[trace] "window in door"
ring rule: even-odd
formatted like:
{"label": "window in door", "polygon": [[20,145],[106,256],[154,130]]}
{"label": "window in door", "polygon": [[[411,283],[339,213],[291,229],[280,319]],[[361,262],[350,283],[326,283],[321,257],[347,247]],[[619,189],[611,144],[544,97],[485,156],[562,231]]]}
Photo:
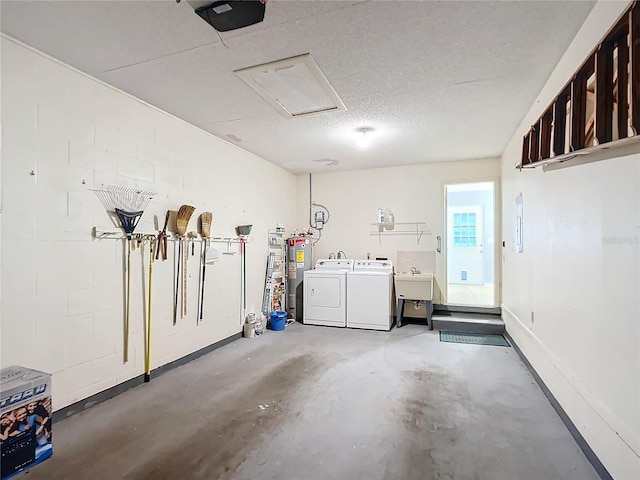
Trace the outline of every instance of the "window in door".
{"label": "window in door", "polygon": [[476,213],[472,212],[466,213],[453,213],[453,246],[457,248],[460,247],[477,247],[477,236]]}

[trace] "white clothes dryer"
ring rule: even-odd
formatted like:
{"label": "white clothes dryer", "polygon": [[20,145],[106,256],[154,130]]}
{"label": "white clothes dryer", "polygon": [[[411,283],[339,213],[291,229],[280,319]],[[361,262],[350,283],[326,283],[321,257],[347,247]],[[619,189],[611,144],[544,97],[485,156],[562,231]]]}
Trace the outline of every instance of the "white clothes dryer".
{"label": "white clothes dryer", "polygon": [[385,330],[390,330],[393,322],[393,266],[391,261],[385,260],[356,260],[353,271],[347,273],[347,327],[364,329]]}
{"label": "white clothes dryer", "polygon": [[308,270],[304,272],[304,297],[303,324],[342,327],[346,326],[347,284],[346,276],[347,272],[352,271],[354,266],[354,260],[344,259],[321,259],[316,262],[315,270]]}

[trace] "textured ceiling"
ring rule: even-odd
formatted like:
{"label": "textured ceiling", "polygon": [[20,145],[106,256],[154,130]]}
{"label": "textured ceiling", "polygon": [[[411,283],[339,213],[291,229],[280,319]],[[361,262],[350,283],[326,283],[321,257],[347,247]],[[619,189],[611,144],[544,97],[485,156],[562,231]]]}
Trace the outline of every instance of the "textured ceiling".
{"label": "textured ceiling", "polygon": [[[268,0],[264,22],[220,35],[192,11],[206,2],[143,1],[1,1],[1,31],[295,173],[377,167],[498,156],[596,2],[528,1],[380,1]],[[347,106],[347,111],[286,120],[232,72],[240,68],[310,52]],[[356,128],[372,127],[372,145],[365,150],[358,148]]]}

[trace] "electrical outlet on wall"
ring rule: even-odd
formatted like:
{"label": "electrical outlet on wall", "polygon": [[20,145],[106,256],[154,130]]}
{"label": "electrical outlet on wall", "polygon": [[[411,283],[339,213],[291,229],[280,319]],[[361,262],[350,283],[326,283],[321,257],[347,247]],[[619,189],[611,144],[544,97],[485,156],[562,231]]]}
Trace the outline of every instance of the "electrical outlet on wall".
{"label": "electrical outlet on wall", "polygon": [[530,320],[532,324],[535,323],[534,312],[535,311],[531,311]]}

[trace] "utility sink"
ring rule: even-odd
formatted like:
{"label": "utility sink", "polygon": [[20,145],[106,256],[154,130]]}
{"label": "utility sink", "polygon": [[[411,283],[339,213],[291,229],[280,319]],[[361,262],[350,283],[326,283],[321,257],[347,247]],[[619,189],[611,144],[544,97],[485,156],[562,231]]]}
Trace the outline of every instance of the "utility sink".
{"label": "utility sink", "polygon": [[395,275],[395,285],[396,297],[408,300],[413,300],[432,301],[433,297],[433,281],[434,275],[430,273],[399,273]]}

